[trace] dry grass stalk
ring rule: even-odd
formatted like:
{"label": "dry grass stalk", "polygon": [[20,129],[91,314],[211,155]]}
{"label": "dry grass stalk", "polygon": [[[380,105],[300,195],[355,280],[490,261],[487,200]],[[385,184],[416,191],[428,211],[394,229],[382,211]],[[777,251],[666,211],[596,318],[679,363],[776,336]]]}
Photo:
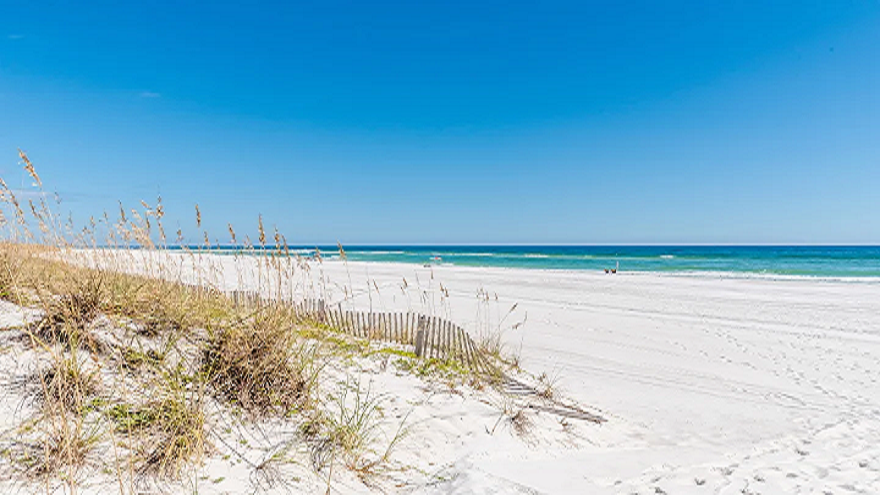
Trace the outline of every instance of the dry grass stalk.
{"label": "dry grass stalk", "polygon": [[262,215],[258,215],[258,225],[259,241],[262,247],[265,247],[266,243],[266,237],[263,222]]}
{"label": "dry grass stalk", "polygon": [[85,465],[97,441],[94,432],[87,432],[81,420],[60,417],[56,417],[50,422],[41,426],[40,438],[36,443],[27,445],[17,460],[25,466],[26,473],[29,477],[44,480],[54,477],[63,480],[67,486],[67,493],[75,493],[78,482],[78,472]]}
{"label": "dry grass stalk", "polygon": [[[371,474],[388,461],[392,450],[407,431],[402,424],[384,452],[374,450],[381,420],[380,399],[355,387],[344,390],[335,409],[317,400],[314,393],[320,367],[313,338],[329,340],[322,325],[300,320],[289,305],[260,306],[254,315],[250,309],[236,308],[225,295],[203,288],[220,279],[213,267],[196,269],[196,254],[184,247],[192,267],[192,279],[181,274],[168,280],[163,262],[146,261],[139,248],[155,248],[151,219],[155,219],[161,248],[166,243],[162,223],[165,213],[160,196],[154,209],[142,201],[143,214],[119,204],[119,221],[112,224],[107,214],[77,232],[71,218],[63,235],[44,201],[29,204],[32,215],[40,226],[42,247],[17,242],[33,238],[17,197],[0,178],[0,200],[15,213],[16,223],[8,226],[12,243],[0,243],[0,295],[21,302],[31,297],[39,302],[44,314],[31,333],[54,357],[52,368],[39,376],[42,387],[43,413],[53,426],[44,438],[39,472],[55,476],[84,462],[92,441],[84,431],[84,416],[98,412],[116,423],[110,433],[122,433],[134,453],[131,462],[140,473],[177,477],[186,466],[196,463],[207,453],[210,422],[204,410],[205,390],[255,416],[313,418],[313,435],[322,437],[324,446],[360,476]],[[310,278],[310,260],[291,253],[285,237],[274,228],[275,250],[269,253],[262,215],[258,216],[259,249],[245,236],[245,251],[264,255],[256,262],[258,283],[270,282],[279,300],[299,289],[315,294],[314,280]],[[168,342],[186,342],[192,349],[188,355],[114,343],[119,352],[104,353],[92,336],[91,322],[100,315],[136,323],[138,331],[124,334],[133,341],[154,344],[159,336]],[[85,370],[76,359],[77,348],[84,343],[95,362],[117,365],[123,383],[134,382],[144,400],[124,402],[118,396],[96,397],[100,387],[99,374]],[[117,249],[76,254],[74,247],[94,248],[104,243]],[[23,151],[21,157],[36,183],[43,185]],[[143,277],[123,273],[137,266],[148,266]],[[201,208],[195,204],[196,226],[202,228]],[[106,227],[108,239],[99,242],[95,233]],[[338,244],[339,253],[348,270],[346,251]],[[233,244],[238,241],[231,224],[227,225]],[[177,242],[183,245],[184,233],[177,229]],[[205,248],[210,248],[208,232],[203,230]],[[351,273],[345,296],[351,297]],[[367,294],[374,290],[381,297],[375,280]],[[321,253],[316,249],[315,260],[322,262]],[[440,291],[448,299],[448,290],[441,285]]]}
{"label": "dry grass stalk", "polygon": [[44,410],[50,413],[59,413],[59,409],[74,414],[82,414],[88,399],[99,391],[99,382],[97,372],[84,369],[83,363],[78,360],[76,354],[68,355],[57,353],[53,356],[53,364],[39,375],[40,389],[38,394]]}
{"label": "dry grass stalk", "polygon": [[33,440],[20,442],[15,452],[10,452],[10,457],[17,466],[23,466],[27,476],[48,482],[49,478],[55,478],[63,481],[71,493],[76,491],[79,470],[84,465],[95,444],[99,441],[97,430],[88,431],[85,418],[92,399],[99,389],[98,373],[94,371],[86,371],[74,352],[69,355],[59,352],[51,352],[51,365],[37,376],[39,388],[36,392],[36,398],[40,404],[39,413],[32,421],[31,426],[23,432],[25,438],[34,434]]}
{"label": "dry grass stalk", "polygon": [[42,306],[44,315],[36,324],[33,335],[44,343],[52,344],[59,343],[74,347],[80,344],[87,345],[97,352],[98,346],[89,333],[86,326],[98,316],[104,299],[103,288],[103,277],[101,272],[93,272],[91,276],[81,278],[77,278],[72,281],[70,290],[60,295],[52,295],[44,296]]}
{"label": "dry grass stalk", "polygon": [[331,465],[338,457],[348,469],[355,472],[363,479],[376,474],[385,465],[389,462],[392,452],[409,433],[410,429],[406,425],[409,414],[405,416],[384,450],[379,452],[375,448],[380,439],[383,395],[373,395],[370,389],[363,390],[359,382],[348,380],[341,384],[333,401],[335,412],[324,414],[307,423],[303,432],[311,441],[312,448],[311,453],[313,466],[318,470]]}
{"label": "dry grass stalk", "polygon": [[251,320],[226,326],[214,331],[203,353],[202,369],[212,387],[223,398],[256,415],[275,414],[284,415],[309,403],[314,379],[314,354],[299,341],[290,314],[280,310],[268,310],[257,314]]}
{"label": "dry grass stalk", "polygon": [[34,180],[38,187],[42,188],[42,182],[35,169],[33,165],[24,151],[19,148],[18,151],[20,157],[24,164],[25,169]]}
{"label": "dry grass stalk", "polygon": [[151,399],[141,405],[119,403],[110,408],[107,414],[115,424],[116,431],[136,444],[129,446],[136,454],[135,464],[139,473],[176,478],[181,474],[186,466],[199,461],[209,449],[206,419],[203,407],[203,395],[198,382],[194,381],[194,377],[184,374],[180,368],[165,371],[152,385]]}

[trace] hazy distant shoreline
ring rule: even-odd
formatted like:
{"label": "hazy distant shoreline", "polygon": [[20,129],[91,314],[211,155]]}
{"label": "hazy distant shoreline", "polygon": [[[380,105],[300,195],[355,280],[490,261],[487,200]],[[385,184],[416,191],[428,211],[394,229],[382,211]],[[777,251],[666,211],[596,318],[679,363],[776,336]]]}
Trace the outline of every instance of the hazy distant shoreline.
{"label": "hazy distant shoreline", "polygon": [[[599,271],[619,267],[621,273],[654,273],[680,275],[743,278],[792,279],[802,278],[856,281],[880,281],[880,247],[873,246],[602,246],[470,245],[466,246],[432,245],[357,245],[343,247],[348,261],[403,263],[421,265],[588,271]],[[338,246],[293,246],[289,250],[304,257],[319,255],[325,259],[339,259],[340,255]],[[260,254],[261,248],[251,249],[240,246],[221,245],[210,249],[213,254]],[[191,250],[199,250],[198,246],[187,246]],[[173,251],[185,247],[170,247]],[[275,248],[266,246],[268,252]]]}

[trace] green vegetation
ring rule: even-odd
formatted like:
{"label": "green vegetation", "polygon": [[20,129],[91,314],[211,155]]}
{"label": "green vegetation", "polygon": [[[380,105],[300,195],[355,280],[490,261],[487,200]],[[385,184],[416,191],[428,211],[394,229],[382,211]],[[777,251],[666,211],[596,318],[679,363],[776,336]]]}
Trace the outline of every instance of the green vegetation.
{"label": "green vegetation", "polygon": [[[153,208],[143,202],[141,210],[120,208],[118,221],[105,214],[80,231],[60,222],[44,196],[24,210],[14,192],[0,179],[0,227],[8,228],[7,241],[0,243],[0,298],[39,310],[40,318],[22,330],[42,366],[36,376],[38,412],[23,421],[17,433],[30,441],[5,449],[3,456],[32,476],[60,481],[70,493],[76,491],[79,474],[97,444],[110,442],[113,452],[112,466],[105,458],[98,461],[103,471],[116,473],[121,487],[133,492],[134,477],[177,478],[211,452],[212,425],[206,403],[236,418],[293,420],[311,449],[318,471],[337,460],[359,475],[372,474],[389,461],[393,448],[406,436],[405,419],[384,449],[378,447],[383,398],[349,382],[328,402],[317,393],[327,362],[350,364],[359,359],[383,358],[382,368],[390,361],[398,370],[426,378],[475,383],[483,378],[455,360],[419,359],[413,352],[345,334],[325,322],[306,319],[289,303],[241,304],[213,287],[211,272],[176,270],[155,256],[144,262],[143,252],[161,254],[166,241],[161,197]],[[247,249],[266,255],[257,258],[257,280],[280,295],[295,271],[308,265],[287,248],[283,235],[275,231],[273,250],[260,218],[258,246],[246,241]],[[183,249],[182,258],[190,266],[195,266],[198,250]],[[24,153],[21,158],[37,184],[42,184]],[[201,212],[196,206],[196,224],[201,228]],[[105,239],[95,239],[98,231],[106,232]],[[103,244],[116,249],[94,249]],[[274,464],[286,456],[271,457]]]}

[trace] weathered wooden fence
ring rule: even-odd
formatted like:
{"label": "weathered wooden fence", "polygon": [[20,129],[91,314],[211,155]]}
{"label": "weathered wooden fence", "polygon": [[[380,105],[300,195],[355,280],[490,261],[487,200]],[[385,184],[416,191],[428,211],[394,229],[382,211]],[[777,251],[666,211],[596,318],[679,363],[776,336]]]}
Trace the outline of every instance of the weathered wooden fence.
{"label": "weathered wooden fence", "polygon": [[[330,306],[322,300],[311,299],[297,302],[284,302],[291,306],[296,314],[329,326],[341,332],[361,338],[391,342],[413,346],[416,356],[428,359],[454,360],[460,363],[466,368],[483,373],[491,372],[493,368],[473,340],[463,328],[448,320],[435,316],[428,316],[413,312],[381,312],[355,311],[344,309],[341,304]],[[232,291],[231,296],[236,306],[257,307],[271,302],[254,292],[244,291]]]}
{"label": "weathered wooden fence", "polygon": [[[341,304],[327,305],[324,300],[313,299],[298,302],[282,301],[293,309],[295,313],[303,318],[327,325],[338,331],[362,338],[397,343],[414,347],[415,355],[428,359],[455,360],[468,369],[479,373],[494,374],[499,373],[464,329],[452,322],[436,316],[428,316],[412,312],[371,312],[344,310]],[[529,404],[529,408],[566,417],[585,420],[601,424],[605,419],[574,404],[568,404],[555,400],[545,400],[538,403]],[[234,291],[230,294],[236,306],[256,308],[276,302],[249,291]],[[510,394],[524,396],[536,396],[540,393],[534,388],[500,372],[502,388]]]}

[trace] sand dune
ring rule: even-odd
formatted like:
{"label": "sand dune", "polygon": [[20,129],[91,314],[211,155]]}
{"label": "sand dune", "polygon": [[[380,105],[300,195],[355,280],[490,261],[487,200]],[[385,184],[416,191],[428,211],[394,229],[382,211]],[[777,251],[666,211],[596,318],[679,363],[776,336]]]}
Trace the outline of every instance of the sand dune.
{"label": "sand dune", "polygon": [[[519,355],[526,371],[559,377],[559,388],[567,396],[601,411],[610,421],[581,429],[581,441],[569,447],[560,444],[514,448],[490,437],[467,442],[452,455],[442,481],[418,490],[431,493],[509,492],[574,493],[879,493],[880,481],[880,283],[620,273],[616,276],[582,272],[548,271],[325,261],[312,267],[310,289],[333,301],[342,300],[344,286],[352,286],[354,305],[363,308],[427,311],[451,317],[475,334],[487,331],[516,303],[502,327],[524,320],[523,325],[502,334],[508,350]],[[216,284],[226,289],[258,287],[256,277],[236,267],[232,256],[202,256],[202,266],[212,265]],[[170,253],[182,278],[192,273],[191,259]]]}

